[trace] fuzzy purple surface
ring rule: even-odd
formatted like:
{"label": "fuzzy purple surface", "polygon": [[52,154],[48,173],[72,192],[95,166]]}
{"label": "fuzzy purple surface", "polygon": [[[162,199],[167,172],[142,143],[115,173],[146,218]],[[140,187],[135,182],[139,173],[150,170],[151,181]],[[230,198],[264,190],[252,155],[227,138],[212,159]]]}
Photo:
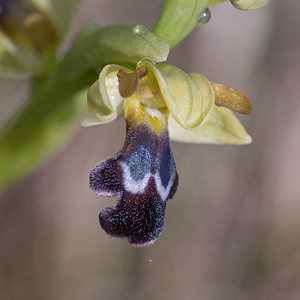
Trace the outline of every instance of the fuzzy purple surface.
{"label": "fuzzy purple surface", "polygon": [[99,216],[100,223],[104,231],[113,237],[127,237],[130,243],[134,245],[144,245],[155,241],[161,232],[164,221],[166,202],[162,201],[157,192],[154,180],[151,178],[144,194],[135,195],[131,193],[122,193],[115,207],[107,208],[102,210]]}
{"label": "fuzzy purple surface", "polygon": [[[130,243],[136,246],[141,246],[153,243],[161,233],[164,222],[166,203],[168,199],[173,197],[176,191],[178,183],[178,177],[171,149],[169,136],[167,131],[157,137],[150,129],[145,126],[128,127],[127,136],[122,150],[113,157],[99,163],[90,173],[90,186],[97,194],[107,196],[114,196],[118,195],[117,205],[102,210],[99,216],[100,224],[105,232],[112,237],[117,238],[122,237],[127,238]],[[134,193],[128,189],[124,183],[128,180],[128,175],[138,187],[140,182],[144,178],[149,178],[143,191],[144,192]],[[155,180],[155,174],[159,176],[164,188],[170,184],[169,192],[162,198],[162,193],[158,190],[158,186]],[[122,163],[127,165],[129,170],[129,175],[124,172],[121,165]]]}

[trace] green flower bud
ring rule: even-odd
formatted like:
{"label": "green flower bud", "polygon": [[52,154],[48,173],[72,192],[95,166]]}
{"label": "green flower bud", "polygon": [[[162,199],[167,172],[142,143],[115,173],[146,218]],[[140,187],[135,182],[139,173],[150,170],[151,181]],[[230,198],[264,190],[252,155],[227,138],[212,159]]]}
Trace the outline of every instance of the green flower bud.
{"label": "green flower bud", "polygon": [[252,10],[259,9],[265,6],[266,6],[269,1],[270,0],[230,0],[233,6],[237,8],[237,9],[244,10]]}
{"label": "green flower bud", "polygon": [[51,61],[56,49],[63,37],[68,27],[71,15],[76,5],[77,0],[67,0],[63,1],[49,0],[32,0],[28,1],[22,0],[2,0],[0,4],[0,72],[8,74],[17,75],[31,73],[40,73],[47,69],[47,64]]}

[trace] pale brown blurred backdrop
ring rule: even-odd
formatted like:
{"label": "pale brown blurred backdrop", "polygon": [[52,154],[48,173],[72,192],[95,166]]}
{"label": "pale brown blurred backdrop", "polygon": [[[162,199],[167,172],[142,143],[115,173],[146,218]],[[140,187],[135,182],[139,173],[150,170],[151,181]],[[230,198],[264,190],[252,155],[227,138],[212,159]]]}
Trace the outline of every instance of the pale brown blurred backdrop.
{"label": "pale brown blurred backdrop", "polygon": [[[0,300],[54,300],[159,299],[248,300],[252,299],[293,300],[300,299],[300,38],[300,2],[291,0],[270,0],[269,6],[260,11],[240,12],[227,3],[212,8],[212,18],[207,25],[197,27],[185,41],[170,52],[169,61],[187,72],[201,72],[211,80],[219,82],[246,93],[254,103],[253,115],[240,119],[254,139],[250,146],[221,146],[172,143],[179,176],[180,184],[176,197],[168,202],[165,225],[162,234],[153,246],[145,248],[134,248],[125,240],[111,240],[98,225],[98,215],[101,209],[114,204],[116,200],[97,196],[88,187],[89,170],[99,161],[117,152],[122,146],[125,133],[124,120],[91,128],[78,128],[76,134],[61,150],[36,172],[4,193],[0,202]],[[69,39],[90,19],[102,26],[115,23],[144,24],[152,28],[164,1],[128,0],[83,0],[77,13]],[[16,93],[15,82],[1,79],[1,120],[14,109],[27,92],[26,83],[20,82]]]}

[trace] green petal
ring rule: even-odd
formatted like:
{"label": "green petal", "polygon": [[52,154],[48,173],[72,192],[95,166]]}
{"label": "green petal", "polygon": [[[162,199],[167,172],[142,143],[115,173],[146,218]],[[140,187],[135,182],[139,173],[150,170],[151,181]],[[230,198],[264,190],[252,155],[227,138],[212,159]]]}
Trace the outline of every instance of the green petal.
{"label": "green petal", "polygon": [[119,89],[119,83],[117,75],[120,70],[127,72],[131,72],[133,71],[122,66],[114,64],[112,65],[105,66],[100,74],[99,78],[90,88],[88,92],[87,99],[87,107],[88,113],[82,121],[82,126],[89,126],[101,124],[110,122],[120,117],[124,112],[123,102],[124,98],[120,96]]}
{"label": "green petal", "polygon": [[215,106],[203,124],[198,128],[190,130],[183,129],[171,116],[169,119],[169,131],[171,139],[177,141],[191,143],[223,144],[233,144],[238,145],[247,144],[251,143],[252,140],[240,122],[235,116],[229,109],[223,107],[219,107]]}
{"label": "green petal", "polygon": [[172,65],[166,64],[154,65],[148,61],[144,60],[137,64],[145,67],[149,70],[154,73],[162,95],[167,107],[171,114],[181,126],[187,129],[199,127],[212,108],[214,103],[214,95],[213,90],[208,80],[203,75],[195,73],[187,74],[180,69]]}
{"label": "green petal", "polygon": [[237,9],[244,10],[252,10],[259,9],[265,6],[266,6],[269,1],[270,0],[230,0],[233,6],[237,8]]}

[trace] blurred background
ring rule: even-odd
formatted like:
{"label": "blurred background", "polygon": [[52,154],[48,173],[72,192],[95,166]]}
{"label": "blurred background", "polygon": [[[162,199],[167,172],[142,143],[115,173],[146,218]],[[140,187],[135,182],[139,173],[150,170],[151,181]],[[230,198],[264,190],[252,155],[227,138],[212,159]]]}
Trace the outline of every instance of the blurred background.
{"label": "blurred background", "polygon": [[[206,26],[199,26],[181,44],[172,50],[168,61],[188,72],[201,72],[212,80],[244,92],[254,103],[254,112],[248,117],[240,117],[253,139],[253,144],[246,146],[221,146],[172,143],[180,182],[179,189],[174,199],[168,201],[164,231],[154,245],[144,248],[134,248],[125,240],[112,240],[102,230],[98,223],[98,215],[101,209],[115,204],[115,200],[98,196],[89,189],[88,178],[90,169],[99,161],[115,153],[122,147],[125,134],[124,120],[90,128],[78,128],[62,148],[34,173],[2,194],[0,204],[0,300],[131,299],[198,299],[213,300],[284,299],[293,300],[300,299],[300,52],[300,2],[291,0],[270,0],[269,5],[262,10],[249,12],[238,11],[227,2],[211,8],[212,18]],[[92,20],[100,26],[117,23],[144,24],[149,28],[153,27],[164,1],[126,0],[84,0],[78,8],[65,48],[83,25]],[[29,90],[27,81],[0,78],[0,124],[26,99]]]}

